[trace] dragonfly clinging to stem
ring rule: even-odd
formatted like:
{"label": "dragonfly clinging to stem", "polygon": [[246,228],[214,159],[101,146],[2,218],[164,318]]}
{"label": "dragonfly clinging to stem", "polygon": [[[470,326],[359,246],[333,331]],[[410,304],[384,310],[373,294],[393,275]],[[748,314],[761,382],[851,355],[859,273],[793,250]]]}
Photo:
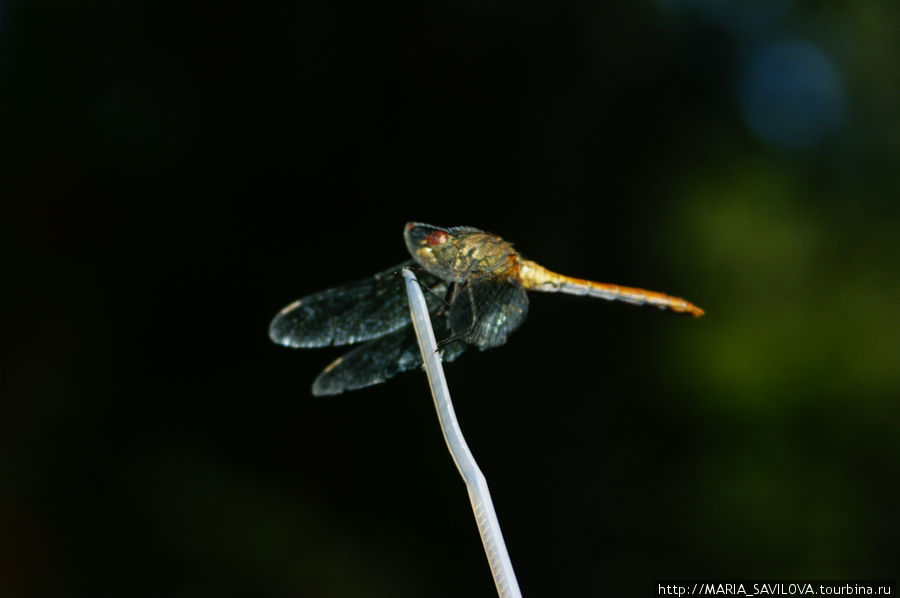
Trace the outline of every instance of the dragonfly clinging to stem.
{"label": "dragonfly clinging to stem", "polygon": [[366,343],[332,362],[315,380],[312,390],[314,395],[331,395],[380,383],[399,373],[421,366],[421,359],[410,321],[403,279],[399,272],[405,267],[416,266],[425,271],[417,276],[426,291],[426,298],[436,331],[444,336],[441,352],[444,361],[453,361],[471,344],[482,350],[502,345],[525,320],[528,307],[527,291],[574,294],[652,306],[698,318],[704,311],[686,300],[653,291],[574,278],[555,273],[520,255],[509,242],[496,235],[471,227],[438,227],[421,223],[408,223],[403,231],[406,246],[413,259],[364,280],[320,292],[291,303],[275,316],[268,331],[273,342],[289,347],[309,348]]}

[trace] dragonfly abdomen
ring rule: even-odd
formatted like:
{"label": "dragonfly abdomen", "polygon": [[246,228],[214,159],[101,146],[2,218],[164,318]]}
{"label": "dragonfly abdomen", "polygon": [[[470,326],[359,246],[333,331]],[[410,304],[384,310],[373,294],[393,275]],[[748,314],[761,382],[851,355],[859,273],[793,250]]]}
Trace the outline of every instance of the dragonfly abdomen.
{"label": "dragonfly abdomen", "polygon": [[612,301],[616,300],[638,305],[648,304],[663,309],[698,317],[704,314],[703,310],[684,299],[649,290],[597,282],[565,276],[551,271],[530,260],[519,259],[519,274],[525,289],[542,292],[559,292],[569,294],[594,297]]}

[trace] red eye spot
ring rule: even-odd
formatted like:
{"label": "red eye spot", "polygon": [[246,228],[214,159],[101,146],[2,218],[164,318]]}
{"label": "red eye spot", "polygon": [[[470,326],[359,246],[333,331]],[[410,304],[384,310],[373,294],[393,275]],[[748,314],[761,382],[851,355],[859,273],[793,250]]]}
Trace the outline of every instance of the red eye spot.
{"label": "red eye spot", "polygon": [[424,242],[429,246],[433,246],[444,243],[449,239],[450,235],[443,231],[433,231],[424,238]]}

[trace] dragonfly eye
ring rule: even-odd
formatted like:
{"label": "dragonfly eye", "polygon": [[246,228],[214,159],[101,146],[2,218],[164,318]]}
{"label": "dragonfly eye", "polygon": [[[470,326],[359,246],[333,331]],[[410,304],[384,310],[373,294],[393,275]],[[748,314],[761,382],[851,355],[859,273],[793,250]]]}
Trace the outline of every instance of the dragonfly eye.
{"label": "dragonfly eye", "polygon": [[404,236],[408,249],[412,253],[422,248],[429,248],[444,244],[450,240],[452,236],[448,230],[433,226],[421,223],[408,223],[405,228]]}
{"label": "dragonfly eye", "polygon": [[443,280],[454,280],[456,276],[454,270],[457,259],[457,249],[453,231],[421,223],[408,223],[404,232],[404,236],[408,251],[420,266],[433,275]]}
{"label": "dragonfly eye", "polygon": [[447,232],[439,230],[435,230],[427,235],[424,239],[424,243],[431,247],[444,243],[451,237]]}

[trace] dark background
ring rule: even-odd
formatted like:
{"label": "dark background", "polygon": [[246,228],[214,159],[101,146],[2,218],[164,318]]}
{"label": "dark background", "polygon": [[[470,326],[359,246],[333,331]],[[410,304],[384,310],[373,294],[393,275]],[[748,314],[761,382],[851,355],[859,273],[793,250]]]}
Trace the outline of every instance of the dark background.
{"label": "dark background", "polygon": [[302,295],[368,275],[407,259],[401,234],[407,220],[478,227],[503,235],[528,256],[559,272],[682,295],[708,311],[696,322],[647,309],[572,297],[533,296],[529,320],[502,349],[468,353],[446,368],[461,425],[490,485],[520,583],[526,596],[651,595],[654,579],[669,577],[889,577],[897,574],[900,447],[900,277],[898,14],[897,2],[644,0],[613,4],[543,1],[223,3],[94,1],[0,3],[4,352],[0,414],[0,593],[4,596],[492,596],[494,591],[463,485],[445,450],[423,375],[410,372],[382,386],[322,400],[309,396],[312,379],[341,350],[291,351],[269,343],[266,326],[278,309]]}

